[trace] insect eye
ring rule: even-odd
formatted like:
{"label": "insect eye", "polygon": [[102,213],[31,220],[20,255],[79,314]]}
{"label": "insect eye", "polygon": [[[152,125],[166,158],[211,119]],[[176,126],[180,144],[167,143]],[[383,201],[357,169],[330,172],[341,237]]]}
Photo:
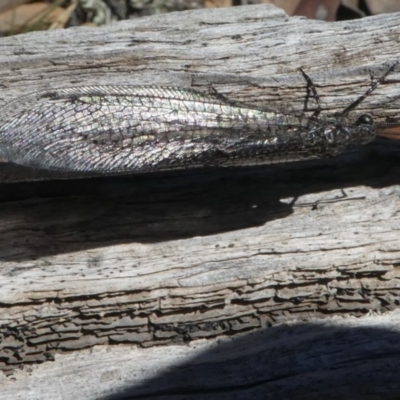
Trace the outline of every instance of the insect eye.
{"label": "insect eye", "polygon": [[372,125],[373,123],[373,118],[368,114],[363,114],[357,119],[356,124],[357,125]]}

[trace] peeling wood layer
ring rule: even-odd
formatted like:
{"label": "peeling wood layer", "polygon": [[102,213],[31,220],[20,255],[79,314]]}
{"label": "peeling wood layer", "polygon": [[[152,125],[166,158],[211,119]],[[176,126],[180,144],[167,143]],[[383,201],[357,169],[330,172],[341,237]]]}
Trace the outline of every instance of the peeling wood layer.
{"label": "peeling wood layer", "polygon": [[[72,250],[81,246],[81,236],[94,237],[104,235],[104,229],[125,230],[126,219],[115,218],[108,208],[122,207],[132,219],[128,225],[134,232],[153,213],[153,209],[132,215],[133,206],[124,204],[131,193],[98,203],[91,213],[79,213],[79,200],[75,204],[75,213],[63,214],[61,227],[53,231],[55,210],[67,209],[72,195],[67,186],[65,194],[55,198],[45,193],[35,205],[25,199],[2,203],[3,221],[8,220],[1,229],[8,239],[3,245],[1,269],[2,339],[0,350],[1,369],[11,371],[20,365],[51,360],[57,354],[109,344],[136,344],[144,347],[182,343],[201,338],[215,338],[295,320],[309,320],[337,315],[363,315],[369,312],[384,312],[398,307],[400,295],[400,222],[397,210],[400,186],[373,190],[367,187],[348,188],[349,198],[344,201],[321,203],[312,211],[315,200],[339,198],[341,191],[336,190],[304,195],[298,198],[290,216],[270,220],[258,227],[250,227],[207,236],[141,244],[137,238],[132,242],[104,247],[99,241],[93,249]],[[164,207],[165,216],[157,221],[160,230],[176,227],[174,212],[164,201],[177,196],[172,205],[186,190],[203,190],[189,177],[168,177],[170,189],[158,194],[157,207]],[[55,207],[48,218],[41,219],[41,227],[34,240],[29,239],[36,222],[25,218],[34,212],[44,216],[50,207]],[[200,209],[191,204],[185,211],[187,222],[180,226],[183,230],[193,219],[194,215],[209,215],[201,204]],[[151,198],[152,189],[141,184],[139,189],[132,181],[131,188],[142,191],[139,203]],[[228,218],[244,218],[243,209],[236,199]],[[213,174],[211,179],[204,176],[211,194],[214,186],[219,190],[220,180]],[[94,187],[101,192],[115,180],[95,181]],[[58,243],[57,247],[71,250],[64,254],[51,247],[44,248],[43,243]],[[198,229],[209,221],[202,216],[198,220]],[[223,221],[224,212],[222,208],[214,217]],[[37,184],[21,184],[27,188],[37,188]],[[97,219],[100,213],[103,217],[100,230]],[[12,248],[19,248],[19,254],[9,252]],[[187,180],[179,192],[174,185],[181,185]],[[65,183],[60,181],[59,188],[65,188]],[[267,212],[274,214],[272,204]],[[78,224],[82,230],[76,237]],[[264,191],[271,192],[265,183]]]}
{"label": "peeling wood layer", "polygon": [[[28,182],[42,177],[38,172],[25,170],[15,176],[7,163],[0,166],[0,367],[11,387],[15,376],[21,376],[20,387],[28,382],[30,369],[45,371],[60,358],[71,359],[81,352],[101,354],[95,361],[118,365],[121,348],[141,355],[134,361],[148,371],[157,370],[159,361],[145,359],[157,347],[165,353],[188,347],[198,338],[216,346],[221,337],[246,335],[253,331],[280,332],[276,324],[321,320],[340,325],[333,317],[366,316],[373,321],[375,315],[399,308],[400,274],[400,196],[399,151],[392,143],[383,141],[332,160],[257,168],[218,169],[137,176]],[[364,20],[329,25],[316,21],[289,18],[275,9],[258,6],[180,14],[181,27],[177,29],[175,14],[117,24],[104,30],[75,30],[36,34],[2,40],[0,47],[0,82],[5,100],[48,87],[98,83],[160,84],[208,89],[210,83],[221,93],[235,99],[279,103],[302,111],[307,91],[297,70],[301,65],[314,79],[327,116],[343,108],[370,85],[370,70],[378,74],[397,53],[400,15],[387,15]],[[359,108],[380,120],[399,115],[397,72]],[[262,364],[263,380],[274,385],[273,358],[269,368]],[[382,381],[396,393],[397,374],[392,382]],[[305,387],[302,374],[299,369],[296,382]],[[75,369],[88,364],[76,357]],[[112,380],[120,379],[109,371],[102,372]],[[325,357],[321,345],[316,364]],[[172,355],[164,368],[175,365]],[[396,343],[388,328],[385,337]],[[352,359],[342,358],[350,369]],[[279,352],[263,354],[280,358]],[[70,383],[69,393],[78,398]],[[271,341],[272,349],[283,343]],[[314,328],[310,325],[307,335],[312,335]]]}

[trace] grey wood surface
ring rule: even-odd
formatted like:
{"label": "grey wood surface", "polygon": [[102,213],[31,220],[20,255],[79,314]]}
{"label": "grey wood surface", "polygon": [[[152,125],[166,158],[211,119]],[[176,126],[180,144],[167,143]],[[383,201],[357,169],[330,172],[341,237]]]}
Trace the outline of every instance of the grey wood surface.
{"label": "grey wood surface", "polygon": [[[383,141],[331,160],[253,168],[212,169],[134,176],[28,182],[46,174],[19,169],[5,163],[1,164],[0,207],[0,363],[4,398],[14,398],[20,392],[24,398],[123,398],[127,390],[141,398],[210,398],[327,398],[394,399],[399,397],[398,339],[400,276],[399,150],[393,143]],[[72,29],[11,37],[0,40],[0,82],[3,101],[45,88],[86,84],[149,84],[183,86],[208,90],[209,85],[231,98],[303,110],[306,97],[305,82],[297,70],[301,66],[313,77],[327,117],[342,109],[370,86],[370,71],[379,76],[399,54],[400,14],[332,24],[287,17],[282,11],[265,5],[177,13],[124,22],[102,29]],[[369,112],[378,120],[397,115],[398,71],[354,112]]]}
{"label": "grey wood surface", "polygon": [[[297,68],[303,67],[315,81],[328,114],[341,109],[370,84],[370,72],[378,73],[385,69],[384,64],[395,61],[400,47],[397,38],[399,31],[398,14],[388,14],[370,18],[333,23],[307,20],[301,17],[289,17],[281,10],[268,5],[226,9],[209,9],[155,16],[122,22],[102,28],[75,28],[50,32],[38,32],[1,39],[0,67],[1,97],[5,102],[30,92],[64,86],[105,84],[166,85],[206,88],[211,84],[222,93],[241,100],[290,104],[302,108],[305,95],[305,82]],[[377,108],[386,116],[398,110],[398,104],[392,101],[397,94],[393,83],[378,91],[361,106],[359,110]],[[381,104],[390,97],[389,110]],[[391,76],[394,83],[400,74],[396,73]]]}
{"label": "grey wood surface", "polygon": [[31,398],[47,400],[60,399],[169,399],[187,400],[234,399],[246,400],[251,399],[346,399],[357,400],[372,399],[376,400],[389,399],[397,400],[400,396],[399,384],[400,374],[398,363],[400,324],[400,314],[398,310],[384,315],[373,315],[360,318],[337,318],[306,323],[296,322],[232,337],[223,337],[217,340],[197,340],[182,346],[173,345],[161,347],[143,348],[132,346],[97,346],[91,349],[56,355],[55,361],[33,366],[21,371],[15,371],[12,379],[0,378],[2,397],[6,399]]}
{"label": "grey wood surface", "polygon": [[[315,101],[308,94],[305,81],[299,71],[300,66],[310,75],[317,88],[323,110],[321,117],[331,117],[342,110],[371,86],[371,75],[378,79],[396,60],[400,47],[397,37],[400,32],[398,14],[387,14],[371,18],[333,23],[311,21],[301,17],[289,17],[281,10],[269,5],[227,9],[196,10],[192,13],[174,13],[127,21],[103,28],[78,28],[48,32],[39,32],[1,39],[0,48],[0,75],[1,99],[5,102],[38,90],[81,85],[156,85],[190,87],[209,92],[211,86],[220,93],[231,99],[281,110],[302,111],[307,107],[315,108]],[[378,123],[399,116],[399,67],[378,90],[364,101],[350,116],[354,118],[368,111]],[[0,163],[0,181],[7,181],[48,176],[35,171],[21,176],[19,169],[10,171],[8,166]]]}

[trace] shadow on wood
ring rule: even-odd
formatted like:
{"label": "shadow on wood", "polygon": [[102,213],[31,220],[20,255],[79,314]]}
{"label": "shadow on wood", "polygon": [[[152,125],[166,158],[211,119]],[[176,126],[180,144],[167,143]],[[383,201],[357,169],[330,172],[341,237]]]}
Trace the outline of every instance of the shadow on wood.
{"label": "shadow on wood", "polygon": [[[172,400],[195,399],[236,399],[273,400],[277,399],[326,400],[348,399],[357,400],[394,400],[400,398],[400,369],[398,361],[400,350],[400,315],[398,311],[381,316],[344,319],[338,318],[323,322],[295,323],[249,333],[232,338],[225,338],[212,345],[200,344],[196,347],[174,347],[176,358],[173,364],[169,363],[174,354],[163,353],[160,348],[148,349],[148,360],[136,359],[141,357],[127,349],[125,354],[120,353],[120,361],[111,366],[106,363],[92,369],[96,355],[86,363],[86,376],[92,376],[88,386],[96,387],[97,399],[108,400],[137,399]],[[83,379],[77,377],[77,384],[83,397],[88,390]],[[108,381],[112,388],[110,396],[103,393]],[[152,365],[151,372],[145,368],[147,364]],[[67,377],[69,373],[68,366],[65,371]]]}
{"label": "shadow on wood", "polygon": [[[88,249],[112,244],[136,242],[149,243],[210,235],[258,226],[278,218],[283,218],[292,212],[292,202],[280,202],[286,198],[297,198],[304,195],[338,189],[361,185],[380,186],[400,183],[398,168],[400,154],[377,145],[375,150],[382,151],[382,155],[368,148],[328,160],[251,168],[238,168],[198,170],[139,175],[128,177],[113,177],[3,184],[0,191],[1,219],[11,221],[3,226],[4,238],[0,244],[1,260],[20,260]],[[26,256],[22,253],[14,254],[5,249],[12,247],[21,248],[21,241],[26,249]],[[27,242],[26,234],[32,235]]]}

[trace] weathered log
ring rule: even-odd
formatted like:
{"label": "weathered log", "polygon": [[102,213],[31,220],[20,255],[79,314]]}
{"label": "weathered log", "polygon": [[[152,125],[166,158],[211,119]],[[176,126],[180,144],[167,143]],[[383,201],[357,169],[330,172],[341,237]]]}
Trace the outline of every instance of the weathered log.
{"label": "weathered log", "polygon": [[119,399],[227,399],[322,399],[398,399],[400,371],[398,366],[400,315],[399,310],[385,315],[373,315],[361,318],[338,318],[310,323],[292,323],[216,340],[196,340],[185,346],[174,345],[161,347],[141,348],[134,346],[97,346],[91,349],[57,355],[54,363],[49,362],[23,371],[15,371],[12,379],[2,381],[3,398],[33,398],[48,399],[72,397],[114,400]]}
{"label": "weathered log", "polygon": [[[99,398],[106,395],[160,398],[169,392],[169,398],[323,398],[386,399],[399,397],[400,383],[396,354],[399,341],[400,245],[399,152],[392,144],[383,141],[331,160],[249,168],[210,169],[116,177],[28,182],[54,175],[18,168],[6,163],[1,164],[0,209],[0,362],[3,399],[22,393],[24,398]],[[370,87],[370,70],[378,77],[397,56],[400,14],[386,15],[350,22],[328,23],[288,17],[280,10],[265,5],[218,10],[204,10],[150,17],[93,30],[83,28],[5,38],[0,43],[0,81],[4,101],[45,88],[86,84],[150,84],[194,87],[206,91],[209,85],[230,98],[304,110],[307,94],[305,83],[297,69],[302,66],[315,82],[326,117],[342,109]],[[378,121],[398,115],[398,72],[394,72],[381,87],[365,100],[353,114],[368,112]]]}

